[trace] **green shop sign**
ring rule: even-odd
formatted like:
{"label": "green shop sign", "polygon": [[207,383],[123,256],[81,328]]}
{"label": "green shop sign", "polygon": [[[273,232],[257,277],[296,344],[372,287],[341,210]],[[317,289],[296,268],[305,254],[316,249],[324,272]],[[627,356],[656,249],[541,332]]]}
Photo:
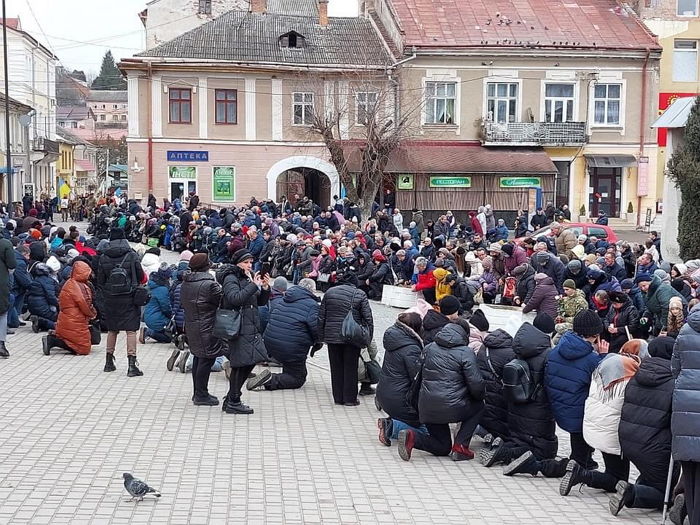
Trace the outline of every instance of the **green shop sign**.
{"label": "green shop sign", "polygon": [[399,190],[414,190],[414,178],[413,174],[406,174],[404,175],[399,175],[398,178],[397,185]]}
{"label": "green shop sign", "polygon": [[541,187],[541,177],[500,177],[500,187],[505,188],[522,188],[537,187]]}
{"label": "green shop sign", "polygon": [[176,179],[197,179],[197,168],[192,166],[169,166],[169,177]]}
{"label": "green shop sign", "polygon": [[228,167],[213,167],[213,201],[235,201],[235,167],[230,166]]}
{"label": "green shop sign", "polygon": [[445,177],[431,176],[429,180],[429,186],[432,188],[471,188],[471,177]]}

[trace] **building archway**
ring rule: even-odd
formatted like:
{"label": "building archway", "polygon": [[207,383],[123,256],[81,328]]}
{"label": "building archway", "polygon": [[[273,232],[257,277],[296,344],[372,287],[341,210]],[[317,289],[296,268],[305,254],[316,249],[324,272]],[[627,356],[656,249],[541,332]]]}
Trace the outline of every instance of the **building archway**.
{"label": "building archway", "polygon": [[280,196],[285,195],[289,198],[295,193],[307,196],[322,207],[330,206],[332,195],[340,195],[340,180],[336,169],[331,163],[312,156],[293,156],[278,162],[270,168],[267,175],[268,197],[278,203]]}

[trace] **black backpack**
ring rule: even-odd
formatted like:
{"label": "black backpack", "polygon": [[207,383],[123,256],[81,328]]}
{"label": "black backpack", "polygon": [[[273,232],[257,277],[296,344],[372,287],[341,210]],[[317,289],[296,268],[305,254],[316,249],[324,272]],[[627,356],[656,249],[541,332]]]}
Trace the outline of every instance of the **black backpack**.
{"label": "black backpack", "polygon": [[515,404],[525,404],[530,402],[536,393],[537,387],[530,370],[528,363],[524,360],[516,358],[506,364],[503,369],[502,379],[504,396],[506,400]]}
{"label": "black backpack", "polygon": [[134,286],[132,280],[131,272],[124,268],[123,265],[129,255],[127,253],[118,265],[113,268],[105,284],[105,292],[110,295],[116,296],[133,294]]}

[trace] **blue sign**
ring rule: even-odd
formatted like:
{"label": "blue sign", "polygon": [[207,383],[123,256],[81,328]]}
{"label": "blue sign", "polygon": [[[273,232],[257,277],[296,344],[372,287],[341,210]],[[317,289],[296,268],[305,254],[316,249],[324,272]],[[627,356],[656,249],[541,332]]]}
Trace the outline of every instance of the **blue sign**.
{"label": "blue sign", "polygon": [[170,162],[209,162],[209,151],[167,151],[167,160]]}

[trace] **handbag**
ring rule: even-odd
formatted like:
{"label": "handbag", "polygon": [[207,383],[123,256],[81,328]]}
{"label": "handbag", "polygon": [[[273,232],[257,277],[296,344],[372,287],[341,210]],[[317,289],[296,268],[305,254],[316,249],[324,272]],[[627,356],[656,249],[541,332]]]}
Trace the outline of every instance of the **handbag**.
{"label": "handbag", "polygon": [[319,273],[318,277],[317,278],[317,282],[326,283],[328,283],[330,280],[331,274],[327,273]]}
{"label": "handbag", "polygon": [[219,308],[216,313],[216,316],[212,333],[214,337],[227,341],[233,340],[239,335],[241,326],[241,314],[238,310]]}
{"label": "handbag", "polygon": [[364,361],[365,368],[366,374],[366,378],[369,380],[370,384],[377,384],[380,380],[382,369],[378,362],[374,358],[368,361]]}
{"label": "handbag", "polygon": [[368,343],[368,335],[367,330],[354,320],[352,305],[354,301],[354,292],[350,304],[350,308],[343,321],[340,334],[345,343],[349,345],[355,346],[360,348],[365,347]]}
{"label": "handbag", "polygon": [[101,344],[101,333],[99,325],[99,321],[95,322],[94,321],[89,323],[89,327],[91,343],[93,346]]}
{"label": "handbag", "polygon": [[135,289],[133,293],[133,304],[138,307],[145,306],[149,301],[151,296],[150,292],[146,286],[142,286],[138,285]]}

